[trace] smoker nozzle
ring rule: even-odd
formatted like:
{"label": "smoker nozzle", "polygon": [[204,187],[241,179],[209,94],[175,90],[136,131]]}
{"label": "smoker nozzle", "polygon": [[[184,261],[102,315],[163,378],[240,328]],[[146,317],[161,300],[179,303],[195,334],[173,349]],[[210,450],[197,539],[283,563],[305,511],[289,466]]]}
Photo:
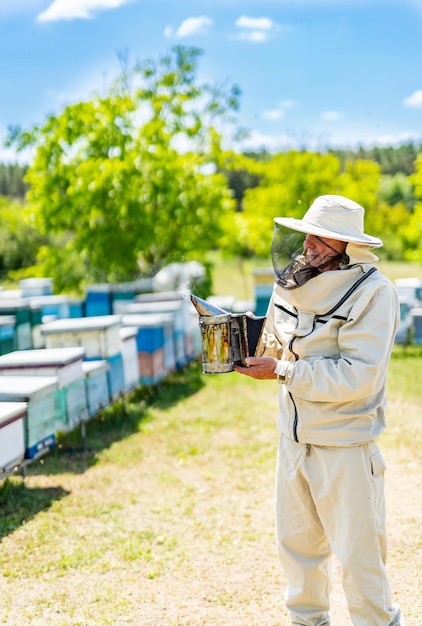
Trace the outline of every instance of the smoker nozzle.
{"label": "smoker nozzle", "polygon": [[198,312],[200,316],[206,317],[220,315],[229,315],[230,313],[223,309],[211,304],[205,300],[195,295],[191,294],[191,300],[193,304]]}

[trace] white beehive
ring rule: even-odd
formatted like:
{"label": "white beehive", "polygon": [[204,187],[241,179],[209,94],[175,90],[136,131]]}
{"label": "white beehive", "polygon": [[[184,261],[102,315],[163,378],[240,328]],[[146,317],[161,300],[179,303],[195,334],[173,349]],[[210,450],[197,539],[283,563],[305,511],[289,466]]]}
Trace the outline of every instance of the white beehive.
{"label": "white beehive", "polygon": [[93,416],[110,404],[110,394],[108,380],[109,363],[105,360],[94,360],[90,361],[84,361],[83,366],[87,395],[89,415]]}
{"label": "white beehive", "polygon": [[58,388],[56,394],[56,430],[61,431],[73,429],[81,422],[88,418],[88,408],[85,387],[84,373],[82,368],[82,364],[85,353],[84,348],[72,347],[68,348],[37,349],[24,351],[16,351],[0,356],[0,375],[41,376],[53,376],[57,378]]}
{"label": "white beehive", "polygon": [[27,404],[24,402],[0,402],[0,474],[8,471],[23,461],[25,456],[25,422],[27,411]]}
{"label": "white beehive", "polygon": [[85,357],[88,359],[106,358],[121,353],[121,344],[119,330],[121,326],[121,315],[104,315],[106,316],[85,317],[56,320],[42,325],[41,332],[45,338],[47,348],[52,348],[76,346],[85,347]]}
{"label": "white beehive", "polygon": [[25,458],[33,458],[41,451],[55,445],[56,441],[55,431],[56,413],[56,392],[58,388],[57,377],[31,376],[0,376],[0,402],[27,402],[27,416],[25,420]]}
{"label": "white beehive", "polygon": [[120,336],[122,344],[122,352],[125,388],[128,391],[138,386],[140,381],[140,375],[136,340],[138,331],[137,327],[122,327],[120,330]]}

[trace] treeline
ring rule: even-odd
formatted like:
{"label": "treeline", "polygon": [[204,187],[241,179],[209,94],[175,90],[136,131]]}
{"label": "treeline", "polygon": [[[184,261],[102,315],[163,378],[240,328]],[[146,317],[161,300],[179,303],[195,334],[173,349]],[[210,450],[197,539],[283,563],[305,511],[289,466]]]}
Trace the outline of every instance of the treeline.
{"label": "treeline", "polygon": [[13,199],[18,199],[23,200],[29,187],[24,180],[25,175],[28,170],[28,165],[22,166],[15,164],[8,164],[0,163],[0,195],[6,197]]}
{"label": "treeline", "polygon": [[357,151],[347,150],[331,150],[332,153],[339,157],[343,165],[349,160],[368,160],[376,162],[380,165],[382,175],[386,175],[393,176],[400,173],[409,176],[415,172],[415,161],[418,154],[422,152],[422,143],[417,144],[410,142],[396,147],[375,147],[368,149],[361,147]]}
{"label": "treeline", "polygon": [[[422,152],[422,143],[418,144],[410,142],[396,147],[391,146],[385,147],[373,147],[369,149],[360,147],[356,150],[346,149],[330,149],[329,153],[338,157],[344,168],[348,161],[369,160],[379,164],[382,176],[395,176],[399,174],[406,176],[414,175],[416,156]],[[15,164],[0,164],[0,195],[14,199],[24,199],[29,186],[25,183],[24,178],[28,170],[28,165],[22,166]],[[235,170],[227,173],[228,184],[234,193],[234,197],[240,202],[245,189],[256,186],[259,182],[258,177],[246,172]],[[262,161],[271,159],[271,153],[263,152],[249,152],[244,155],[250,158]],[[393,198],[391,204],[394,204],[401,200],[406,200],[402,194],[401,185],[396,185],[392,192]],[[396,181],[404,180],[400,176]]]}

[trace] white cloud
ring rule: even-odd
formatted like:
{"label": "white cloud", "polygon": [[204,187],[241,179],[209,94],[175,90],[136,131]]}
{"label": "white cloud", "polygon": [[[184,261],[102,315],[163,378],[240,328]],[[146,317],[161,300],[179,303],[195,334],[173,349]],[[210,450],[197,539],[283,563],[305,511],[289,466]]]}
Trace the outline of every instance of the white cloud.
{"label": "white cloud", "polygon": [[285,112],[286,110],[294,108],[295,104],[294,100],[282,100],[278,108],[263,111],[262,117],[267,120],[274,121],[282,119],[285,117]]}
{"label": "white cloud", "polygon": [[272,109],[274,110],[270,110],[264,111],[263,115],[264,119],[266,119],[272,121],[282,119],[284,116],[284,111],[280,109]]}
{"label": "white cloud", "polygon": [[241,31],[232,38],[239,40],[255,43],[262,43],[268,40],[272,33],[279,27],[269,18],[264,17],[258,18],[254,18],[246,16],[241,16],[236,20],[235,24]]}
{"label": "white cloud", "polygon": [[321,113],[321,119],[325,121],[334,122],[340,120],[342,117],[341,113],[340,113],[336,111],[326,111]]}
{"label": "white cloud", "polygon": [[274,23],[271,19],[263,17],[261,18],[251,18],[246,16],[242,16],[236,20],[236,25],[240,28],[244,28],[256,30],[270,30],[274,28]]}
{"label": "white cloud", "polygon": [[167,38],[170,38],[174,36],[181,38],[199,34],[205,34],[213,25],[213,20],[206,16],[202,16],[198,17],[192,17],[188,18],[182,22],[175,33],[171,26],[166,26],[164,33]]}
{"label": "white cloud", "polygon": [[38,14],[37,21],[42,22],[65,20],[69,20],[77,18],[82,19],[92,19],[97,12],[104,10],[119,8],[121,6],[134,0],[54,0],[52,4],[44,11]]}
{"label": "white cloud", "polygon": [[406,107],[415,108],[422,108],[422,89],[416,91],[410,96],[404,99],[404,103]]}
{"label": "white cloud", "polygon": [[268,33],[264,31],[246,31],[238,34],[235,38],[239,40],[252,42],[253,43],[261,43],[267,41],[269,37]]}

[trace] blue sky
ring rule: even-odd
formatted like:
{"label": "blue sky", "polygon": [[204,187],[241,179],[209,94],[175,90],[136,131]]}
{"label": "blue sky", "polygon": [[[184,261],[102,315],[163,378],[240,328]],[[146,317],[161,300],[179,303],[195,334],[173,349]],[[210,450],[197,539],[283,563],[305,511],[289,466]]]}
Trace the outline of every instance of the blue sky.
{"label": "blue sky", "polygon": [[[9,124],[28,128],[35,124],[42,124],[48,114],[59,113],[66,104],[88,98],[96,91],[104,89],[119,72],[118,52],[126,51],[130,62],[163,56],[174,45],[196,46],[204,50],[199,65],[199,80],[238,85],[242,92],[238,122],[251,133],[244,148],[278,150],[304,146],[310,149],[396,144],[411,140],[422,142],[422,0],[204,0],[31,0],[0,0],[0,140],[2,144]],[[15,154],[0,146],[0,160],[15,160]]]}

